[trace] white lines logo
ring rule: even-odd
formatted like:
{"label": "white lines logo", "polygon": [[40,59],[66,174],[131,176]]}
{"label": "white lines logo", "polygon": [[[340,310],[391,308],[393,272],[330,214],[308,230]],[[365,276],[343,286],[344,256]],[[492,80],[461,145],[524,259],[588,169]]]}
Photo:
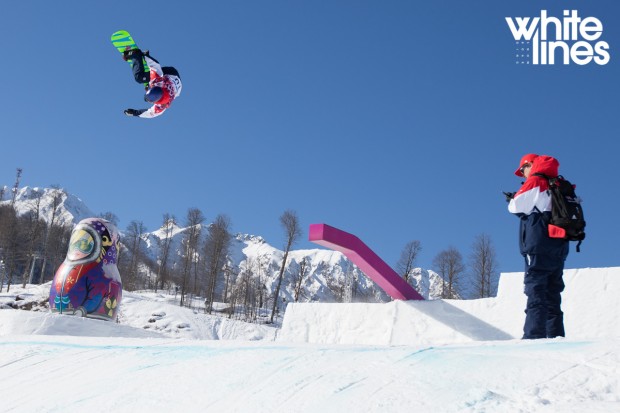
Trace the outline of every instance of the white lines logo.
{"label": "white lines logo", "polygon": [[600,40],[603,33],[603,23],[595,17],[580,18],[577,10],[564,10],[562,19],[555,17],[549,17],[546,10],[542,10],[540,17],[518,17],[514,18],[506,17],[506,21],[516,42],[516,64],[555,65],[556,59],[567,65],[571,63],[579,65],[586,65],[593,62],[599,65],[605,65],[610,61],[609,44],[605,41]]}

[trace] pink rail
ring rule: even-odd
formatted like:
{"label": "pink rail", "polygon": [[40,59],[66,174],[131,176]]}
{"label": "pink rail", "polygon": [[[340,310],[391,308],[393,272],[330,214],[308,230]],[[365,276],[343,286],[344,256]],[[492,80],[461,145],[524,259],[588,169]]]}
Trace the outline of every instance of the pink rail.
{"label": "pink rail", "polygon": [[325,224],[311,224],[309,231],[309,240],[318,244],[343,253],[348,258],[362,271],[394,299],[405,300],[425,300],[422,296],[377,255],[356,236]]}

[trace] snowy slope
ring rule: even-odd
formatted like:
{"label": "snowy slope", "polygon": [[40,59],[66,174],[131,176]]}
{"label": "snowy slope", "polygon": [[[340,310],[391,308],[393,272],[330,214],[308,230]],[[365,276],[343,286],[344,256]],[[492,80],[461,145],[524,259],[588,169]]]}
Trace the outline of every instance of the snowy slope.
{"label": "snowy slope", "polygon": [[[0,384],[3,412],[151,411],[278,412],[507,412],[620,412],[620,328],[618,324],[620,284],[620,268],[568,270],[564,305],[569,337],[549,340],[523,341],[512,337],[523,320],[522,274],[505,274],[497,298],[467,301],[437,301],[424,303],[435,307],[425,319],[400,310],[413,303],[359,304],[298,304],[289,308],[316,315],[308,329],[346,338],[347,344],[337,344],[336,340],[319,343],[300,342],[286,325],[290,320],[288,310],[279,336],[227,326],[212,336],[222,340],[204,340],[209,325],[220,329],[204,315],[170,305],[171,296],[148,294],[128,294],[121,324],[51,315],[42,311],[0,310]],[[22,300],[0,294],[0,303],[32,303],[44,297],[46,288],[33,286],[20,292]],[[387,333],[400,345],[376,344]],[[405,342],[423,333],[427,343]],[[180,323],[189,323],[180,330],[194,330],[194,334],[174,331]],[[451,338],[444,333],[450,325],[455,332]],[[163,321],[161,328],[143,328]]]}
{"label": "snowy slope", "polygon": [[19,286],[12,286],[10,292],[0,292],[0,309],[31,309],[35,311],[2,311],[0,318],[0,338],[13,334],[47,335],[98,336],[180,338],[195,340],[274,340],[277,332],[276,327],[248,323],[212,315],[178,306],[178,302],[173,296],[160,293],[136,293],[124,292],[119,317],[119,323],[112,323],[98,320],[78,318],[49,313],[47,303],[51,282],[41,285],[29,285],[24,289]]}
{"label": "snowy slope", "polygon": [[193,342],[164,339],[99,338],[11,336],[0,343],[0,383],[3,395],[2,410],[6,412],[73,412],[96,411],[131,412],[335,412],[489,412],[498,413],[529,412],[616,412],[620,406],[618,340],[590,341],[491,342],[435,347],[333,346],[222,342]]}

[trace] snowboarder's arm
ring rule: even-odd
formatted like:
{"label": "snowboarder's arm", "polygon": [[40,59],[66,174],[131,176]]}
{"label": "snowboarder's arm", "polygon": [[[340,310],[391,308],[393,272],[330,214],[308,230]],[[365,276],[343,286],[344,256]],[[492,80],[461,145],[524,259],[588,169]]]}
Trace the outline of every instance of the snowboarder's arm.
{"label": "snowboarder's arm", "polygon": [[123,112],[128,116],[132,116],[144,118],[153,118],[161,115],[166,109],[156,105],[155,105],[148,109],[138,109],[140,110],[132,109],[127,109]]}
{"label": "snowboarder's arm", "polygon": [[141,114],[137,116],[143,118],[152,118],[162,115],[165,110],[165,108],[161,108],[159,105],[155,105],[153,106],[147,110],[143,110]]}

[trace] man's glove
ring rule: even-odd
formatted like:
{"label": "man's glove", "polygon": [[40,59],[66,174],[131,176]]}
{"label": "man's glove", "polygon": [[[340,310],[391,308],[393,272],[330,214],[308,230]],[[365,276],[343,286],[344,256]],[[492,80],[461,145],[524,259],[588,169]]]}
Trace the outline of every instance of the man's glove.
{"label": "man's glove", "polygon": [[515,192],[503,192],[504,196],[505,194],[506,202],[509,202],[514,198]]}
{"label": "man's glove", "polygon": [[130,116],[139,116],[139,111],[134,109],[127,109],[125,110],[124,111],[125,115]]}

